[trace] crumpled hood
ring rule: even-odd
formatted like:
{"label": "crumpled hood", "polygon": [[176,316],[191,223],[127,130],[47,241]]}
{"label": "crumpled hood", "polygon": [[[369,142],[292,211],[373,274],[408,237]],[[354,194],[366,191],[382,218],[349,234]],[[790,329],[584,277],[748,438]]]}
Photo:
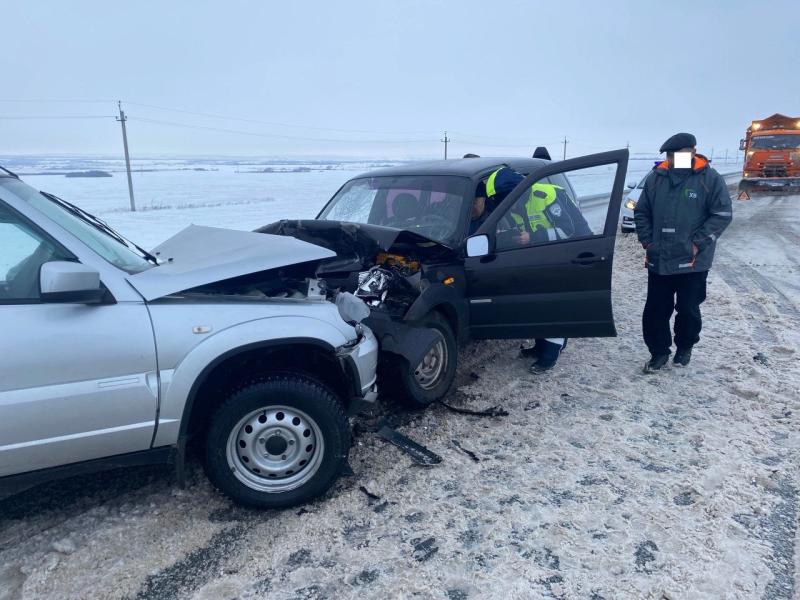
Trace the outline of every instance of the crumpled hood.
{"label": "crumpled hood", "polygon": [[152,253],[165,262],[140,273],[128,276],[128,281],[148,301],[219,281],[272,269],[331,258],[336,252],[289,237],[210,227],[191,225],[155,248]]}
{"label": "crumpled hood", "polygon": [[351,257],[361,259],[372,258],[380,251],[392,251],[414,250],[421,255],[432,260],[454,260],[458,253],[451,247],[411,231],[375,225],[323,220],[282,220],[257,229],[257,232],[291,237],[320,246],[333,251],[341,257]]}

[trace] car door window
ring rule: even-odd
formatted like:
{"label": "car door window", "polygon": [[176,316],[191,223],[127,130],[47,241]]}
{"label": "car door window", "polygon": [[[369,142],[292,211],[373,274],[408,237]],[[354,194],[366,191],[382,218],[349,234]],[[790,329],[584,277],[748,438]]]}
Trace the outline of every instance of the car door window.
{"label": "car door window", "polygon": [[[627,150],[616,150],[539,165],[507,195],[474,235],[482,238],[483,250],[465,258],[464,265],[469,303],[469,334],[475,339],[503,339],[612,336],[615,332],[611,299],[611,280],[617,223],[629,155]],[[523,240],[522,232],[527,233],[529,239]]]}
{"label": "car door window", "polygon": [[603,234],[616,168],[603,166],[555,174],[536,181],[527,187],[517,201],[499,218],[496,228],[496,250],[500,252],[538,245],[556,243]]}
{"label": "car door window", "polygon": [[49,261],[71,259],[61,249],[6,207],[0,205],[0,303],[38,302],[40,296],[39,283],[39,273],[42,264]]}

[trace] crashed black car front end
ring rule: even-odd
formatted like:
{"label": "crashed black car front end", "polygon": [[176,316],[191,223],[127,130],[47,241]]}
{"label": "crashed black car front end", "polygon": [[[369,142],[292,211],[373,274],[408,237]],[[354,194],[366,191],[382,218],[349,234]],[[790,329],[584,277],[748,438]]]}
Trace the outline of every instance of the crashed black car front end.
{"label": "crashed black car front end", "polygon": [[467,311],[463,262],[458,253],[448,246],[413,232],[375,225],[319,220],[282,220],[256,230],[262,233],[286,235],[336,251],[337,256],[320,262],[316,275],[327,282],[328,287],[349,291],[364,301],[372,313],[364,321],[379,339],[382,351],[402,357],[413,365],[420,363],[438,338],[437,332],[418,322],[432,310],[438,309],[447,317],[458,337],[464,337]]}

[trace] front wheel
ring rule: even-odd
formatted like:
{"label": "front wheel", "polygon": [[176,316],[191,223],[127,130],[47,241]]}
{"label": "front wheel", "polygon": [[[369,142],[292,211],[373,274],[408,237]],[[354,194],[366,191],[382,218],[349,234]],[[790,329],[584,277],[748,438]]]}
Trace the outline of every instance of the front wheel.
{"label": "front wheel", "polygon": [[400,394],[404,402],[412,408],[423,408],[443,398],[449,391],[455,378],[458,354],[456,337],[446,319],[439,312],[432,312],[422,319],[420,324],[429,328],[437,334],[438,339],[423,358],[417,365],[411,365],[405,360],[399,360],[395,363],[393,377],[398,384]]}
{"label": "front wheel", "polygon": [[208,431],[206,443],[206,472],[212,483],[238,503],[257,508],[281,508],[298,505],[324,493],[336,480],[346,462],[350,444],[350,429],[343,407],[334,394],[320,384],[306,377],[293,375],[276,375],[252,384],[231,394],[215,412]]}

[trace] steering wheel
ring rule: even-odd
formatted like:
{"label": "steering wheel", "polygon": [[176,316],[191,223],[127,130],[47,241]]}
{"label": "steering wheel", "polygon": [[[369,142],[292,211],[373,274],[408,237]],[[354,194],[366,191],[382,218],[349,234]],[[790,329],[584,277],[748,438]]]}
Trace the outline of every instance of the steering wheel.
{"label": "steering wheel", "polygon": [[452,222],[445,217],[437,214],[426,214],[420,217],[413,217],[406,219],[393,218],[386,222],[386,226],[418,233],[435,240],[446,239],[452,234],[453,228]]}
{"label": "steering wheel", "polygon": [[445,239],[451,236],[454,228],[452,221],[442,215],[434,214],[427,214],[422,217],[421,221],[414,230],[418,232],[424,232],[423,235],[435,239]]}

